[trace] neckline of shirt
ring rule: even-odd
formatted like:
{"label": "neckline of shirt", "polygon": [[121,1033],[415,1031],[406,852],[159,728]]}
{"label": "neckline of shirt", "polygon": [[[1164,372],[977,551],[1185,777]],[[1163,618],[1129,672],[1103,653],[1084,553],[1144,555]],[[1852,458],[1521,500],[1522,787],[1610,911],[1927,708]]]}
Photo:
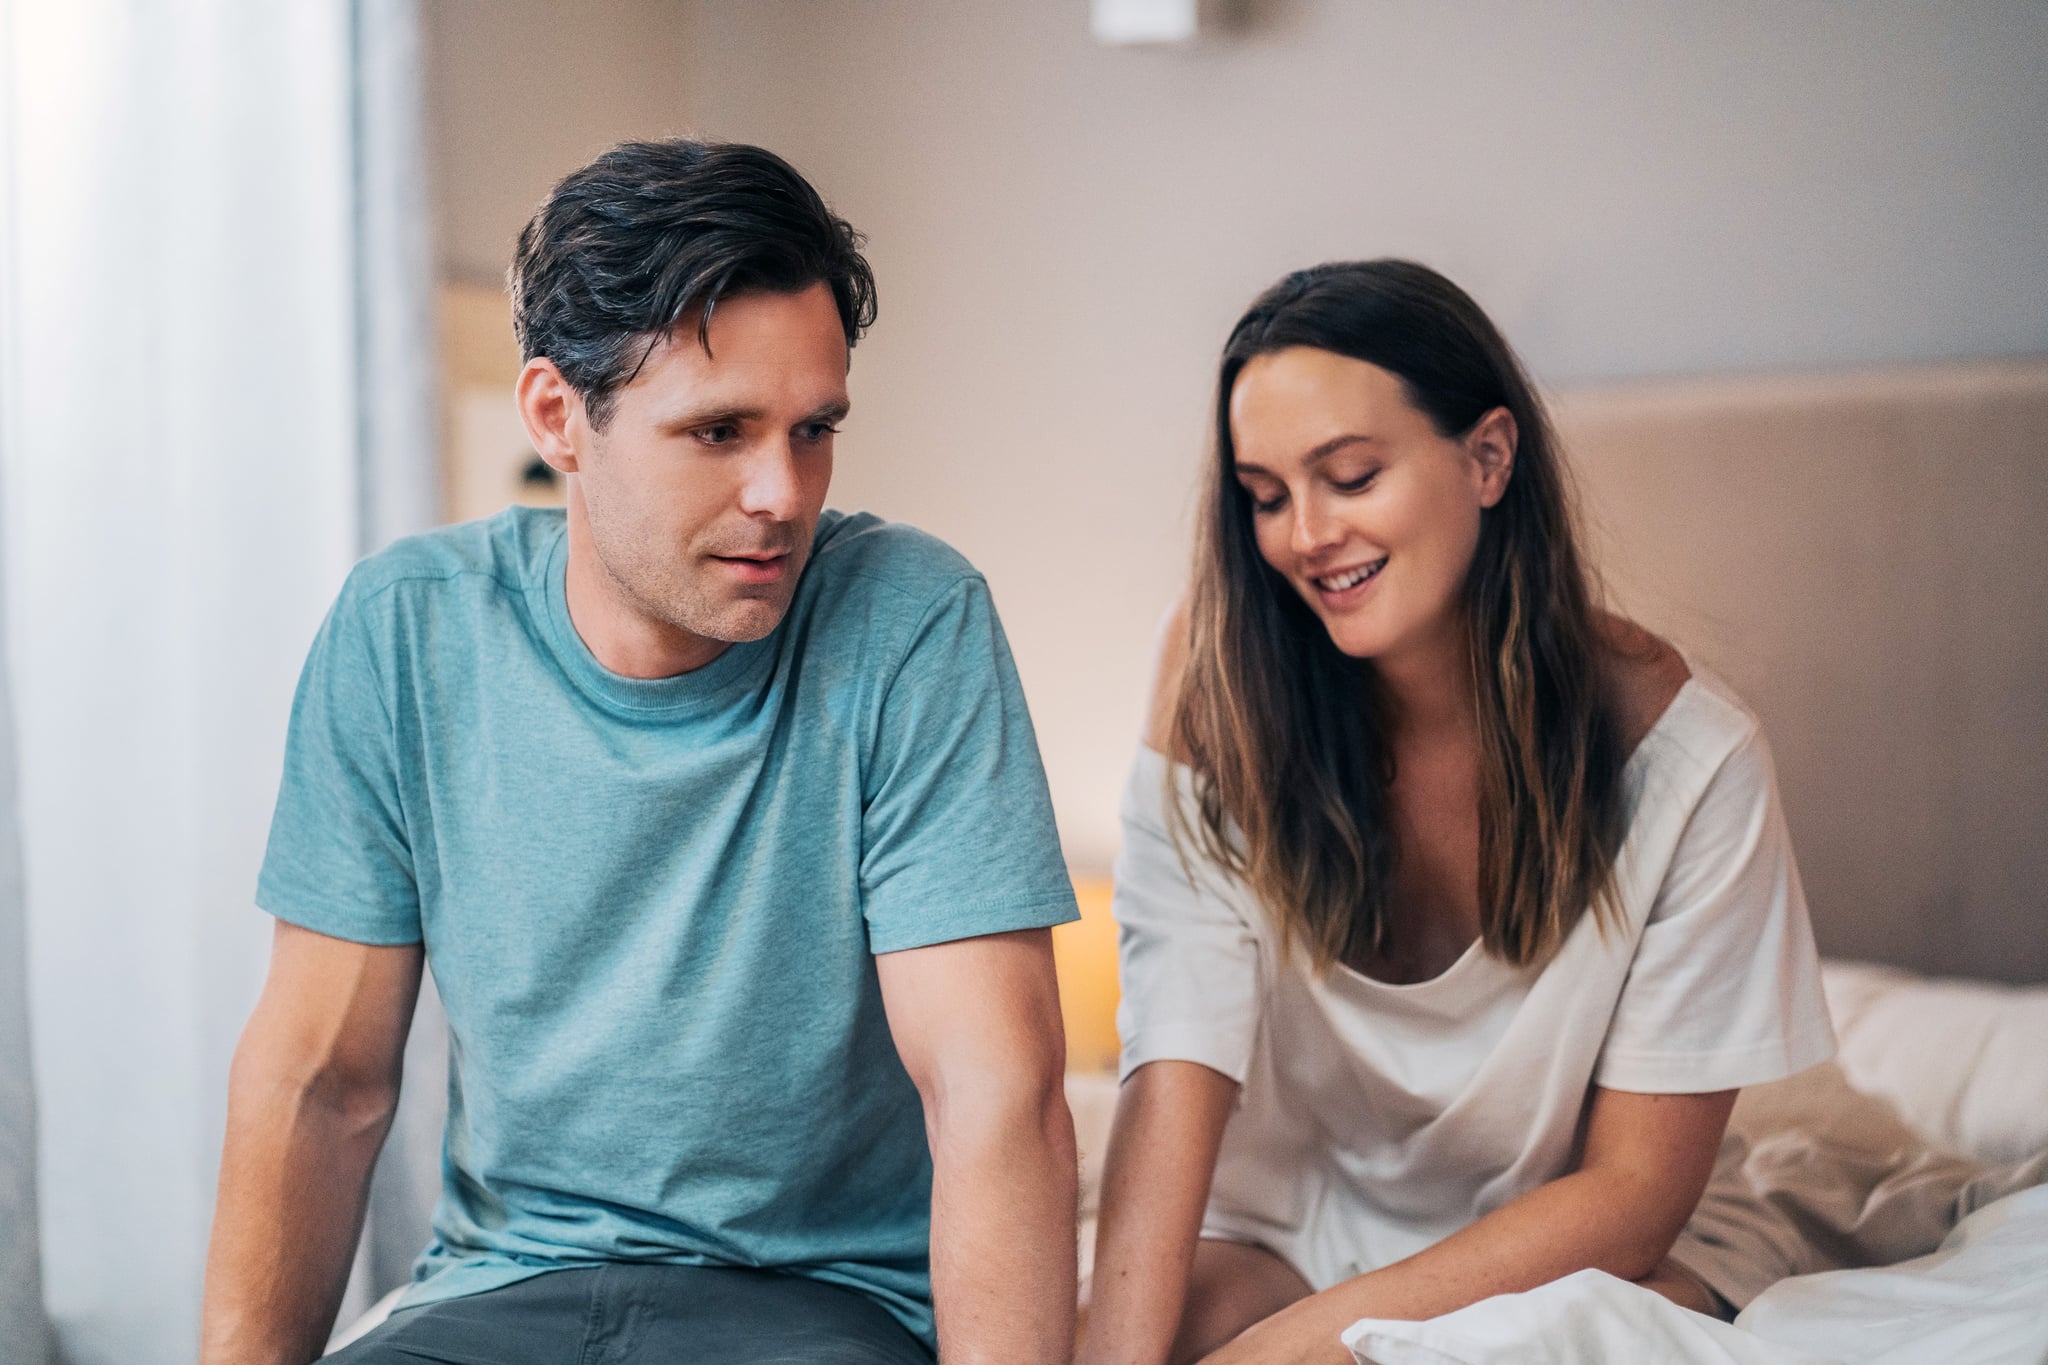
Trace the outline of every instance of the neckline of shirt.
{"label": "neckline of shirt", "polygon": [[[1454,962],[1434,976],[1419,981],[1399,983],[1383,981],[1338,961],[1330,976],[1338,976],[1366,992],[1418,1001],[1459,993],[1461,981],[1483,981],[1485,974],[1473,963],[1490,963],[1504,974],[1519,975],[1531,970],[1503,962],[1484,950],[1483,938],[1475,938]],[[1699,695],[1707,690],[1693,661],[1681,651],[1688,665],[1689,675],[1624,761],[1623,781],[1633,780],[1655,746],[1664,742],[1677,717],[1682,717]],[[1591,910],[1573,928],[1574,935],[1591,916]],[[1624,835],[1624,849],[1633,830]]]}
{"label": "neckline of shirt", "polygon": [[[1452,964],[1434,976],[1416,982],[1394,983],[1379,980],[1338,961],[1316,979],[1324,987],[1348,987],[1362,994],[1372,994],[1418,1006],[1441,1008],[1456,1003],[1443,997],[1462,998],[1481,987],[1488,975],[1476,963],[1491,963],[1504,973],[1519,974],[1529,970],[1501,962],[1484,951],[1483,941],[1475,938]],[[1681,650],[1690,674],[1631,752],[1624,765],[1624,781],[1634,778],[1653,750],[1668,740],[1701,698],[1713,695],[1713,690],[1690,655]],[[1173,774],[1176,791],[1191,790],[1192,770],[1140,741],[1140,761],[1157,763]],[[1264,915],[1264,907],[1255,904],[1247,907],[1252,913]]]}
{"label": "neckline of shirt", "polygon": [[545,635],[558,664],[583,693],[606,710],[626,718],[702,713],[724,704],[756,681],[772,662],[781,625],[759,640],[733,643],[715,659],[700,668],[666,678],[644,679],[627,677],[605,667],[590,650],[575,627],[566,602],[567,519],[557,529],[542,561],[540,589]]}

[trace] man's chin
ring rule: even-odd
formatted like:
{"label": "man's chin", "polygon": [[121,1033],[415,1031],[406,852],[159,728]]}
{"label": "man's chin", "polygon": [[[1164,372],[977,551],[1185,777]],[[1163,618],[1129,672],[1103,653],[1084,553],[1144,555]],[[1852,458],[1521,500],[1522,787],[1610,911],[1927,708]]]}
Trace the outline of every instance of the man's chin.
{"label": "man's chin", "polygon": [[788,600],[779,599],[774,601],[755,599],[735,602],[716,613],[716,620],[700,624],[684,623],[692,632],[706,638],[734,644],[756,641],[770,634],[781,624],[789,608]]}

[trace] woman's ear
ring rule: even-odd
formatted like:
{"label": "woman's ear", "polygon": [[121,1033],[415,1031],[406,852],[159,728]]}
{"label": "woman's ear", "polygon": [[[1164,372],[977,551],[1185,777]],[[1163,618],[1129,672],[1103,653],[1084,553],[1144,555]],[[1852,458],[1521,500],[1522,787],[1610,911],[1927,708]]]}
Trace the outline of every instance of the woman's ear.
{"label": "woman's ear", "polygon": [[564,475],[578,473],[578,448],[571,429],[583,421],[582,397],[566,380],[552,360],[539,356],[526,364],[515,385],[515,402],[535,451],[550,466]]}
{"label": "woman's ear", "polygon": [[1490,508],[1498,504],[1505,493],[1512,475],[1519,434],[1515,418],[1506,407],[1496,407],[1479,419],[1465,437],[1465,444],[1478,469],[1481,507]]}

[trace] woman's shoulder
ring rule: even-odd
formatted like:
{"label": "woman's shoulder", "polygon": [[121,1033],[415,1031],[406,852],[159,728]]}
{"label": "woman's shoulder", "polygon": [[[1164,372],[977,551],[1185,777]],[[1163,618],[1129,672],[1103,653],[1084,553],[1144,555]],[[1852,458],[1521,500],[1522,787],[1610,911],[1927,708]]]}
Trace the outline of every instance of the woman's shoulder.
{"label": "woman's shoulder", "polygon": [[1636,623],[1618,615],[1603,613],[1596,622],[1605,686],[1612,704],[1624,752],[1633,752],[1669,710],[1694,674],[1682,653],[1668,641]]}
{"label": "woman's shoulder", "polygon": [[1625,618],[1608,615],[1599,619],[1606,682],[1626,755],[1665,775],[1658,789],[1701,797],[1710,783],[1767,789],[1773,781],[1769,746],[1757,716],[1721,677],[1695,666],[1673,644]]}

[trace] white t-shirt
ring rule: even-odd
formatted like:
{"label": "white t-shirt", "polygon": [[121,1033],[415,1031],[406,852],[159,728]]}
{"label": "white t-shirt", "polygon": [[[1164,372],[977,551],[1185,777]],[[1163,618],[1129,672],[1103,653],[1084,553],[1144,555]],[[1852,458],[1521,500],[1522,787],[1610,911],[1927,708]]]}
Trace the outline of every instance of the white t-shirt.
{"label": "white t-shirt", "polygon": [[1318,977],[1299,954],[1283,961],[1271,922],[1246,886],[1192,850],[1184,863],[1169,834],[1165,803],[1169,779],[1180,801],[1192,800],[1191,773],[1141,746],[1126,792],[1114,903],[1120,930],[1122,1075],[1156,1059],[1197,1061],[1241,1083],[1239,1103],[1225,1130],[1203,1235],[1262,1245],[1287,1259],[1317,1290],[1408,1256],[1573,1167],[1592,1087],[1652,1093],[1706,1093],[1779,1079],[1826,1060],[1835,1048],[1807,912],[1760,725],[1723,684],[1696,671],[1625,764],[1626,839],[1616,864],[1620,925],[1585,914],[1545,966],[1514,968],[1473,945],[1439,977],[1393,986],[1337,964]]}

